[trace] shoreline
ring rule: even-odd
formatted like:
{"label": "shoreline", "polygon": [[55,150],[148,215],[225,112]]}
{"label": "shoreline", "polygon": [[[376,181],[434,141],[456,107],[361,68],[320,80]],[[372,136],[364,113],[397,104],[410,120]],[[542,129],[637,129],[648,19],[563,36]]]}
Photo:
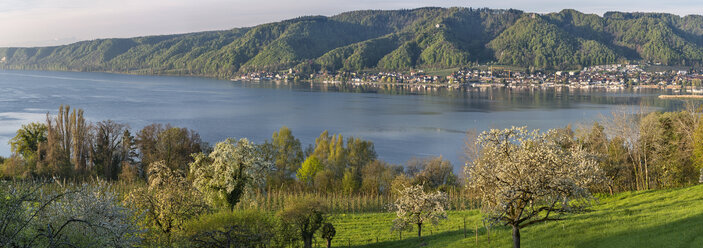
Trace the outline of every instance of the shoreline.
{"label": "shoreline", "polygon": [[[279,83],[283,82],[287,83],[306,82],[316,83],[328,85],[361,86],[382,87],[387,86],[410,87],[414,88],[433,89],[447,88],[453,90],[459,90],[473,88],[483,89],[486,88],[510,88],[514,89],[537,88],[543,89],[548,88],[592,89],[616,90],[629,89],[633,89],[637,90],[641,89],[680,90],[681,86],[667,85],[635,85],[631,86],[606,84],[562,84],[551,82],[522,84],[512,83],[493,83],[478,81],[473,81],[465,83],[408,83],[386,82],[360,81],[342,81],[318,79],[307,79],[296,81],[281,79],[271,79],[231,78],[219,77],[211,75],[186,74],[176,73],[142,73],[134,71],[127,72],[121,71],[102,71],[98,70],[94,71],[64,70],[39,69],[21,70],[16,69],[0,68],[0,71],[29,71],[70,72],[104,73],[109,74],[143,76],[201,78],[237,82],[272,82]],[[660,95],[659,99],[703,99],[703,95]],[[694,90],[691,86],[687,86],[685,91]]]}
{"label": "shoreline", "polygon": [[703,95],[696,95],[689,94],[685,95],[659,95],[658,98],[661,99],[696,99],[703,100]]}
{"label": "shoreline", "polygon": [[[558,88],[581,89],[619,90],[630,89],[638,90],[643,89],[649,89],[670,90],[679,91],[680,87],[673,87],[670,85],[635,85],[631,86],[621,85],[597,84],[560,84],[549,82],[538,84],[533,83],[529,84],[521,84],[511,83],[507,84],[499,83],[492,83],[476,81],[465,83],[455,83],[451,84],[445,83],[403,83],[383,82],[361,81],[335,81],[316,79],[311,79],[296,81],[273,79],[242,79],[234,78],[229,81],[237,82],[235,81],[253,83],[269,82],[278,83],[312,83],[325,85],[346,86],[351,86],[388,87],[401,87],[429,89],[439,89],[444,88],[453,90],[476,89],[501,88],[518,89],[524,89],[528,88],[537,89],[553,89]],[[690,86],[686,90],[693,90]]]}

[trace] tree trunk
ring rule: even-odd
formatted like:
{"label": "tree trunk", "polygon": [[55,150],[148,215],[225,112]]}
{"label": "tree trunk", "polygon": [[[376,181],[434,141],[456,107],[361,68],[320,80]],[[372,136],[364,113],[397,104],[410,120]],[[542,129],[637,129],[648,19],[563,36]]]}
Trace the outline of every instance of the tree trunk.
{"label": "tree trunk", "polygon": [[303,237],[304,247],[305,248],[312,248],[312,240],[313,236],[311,235],[306,235]]}
{"label": "tree trunk", "polygon": [[331,248],[332,247],[331,244],[331,240],[333,239],[327,239],[327,248]]}
{"label": "tree trunk", "polygon": [[303,247],[306,248],[312,248],[312,238],[305,237],[304,239],[303,237]]}
{"label": "tree trunk", "polygon": [[417,226],[418,224],[418,237],[421,238],[422,228],[422,223],[418,223]]}
{"label": "tree trunk", "polygon": [[517,226],[513,226],[513,230],[512,234],[513,238],[513,247],[516,248],[520,248],[520,234],[519,227]]}

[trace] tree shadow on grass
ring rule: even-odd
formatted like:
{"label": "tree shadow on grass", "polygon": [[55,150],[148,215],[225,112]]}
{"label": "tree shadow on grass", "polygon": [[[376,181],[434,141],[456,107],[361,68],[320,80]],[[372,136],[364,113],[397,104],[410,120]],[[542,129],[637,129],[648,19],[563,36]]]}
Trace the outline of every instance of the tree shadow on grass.
{"label": "tree shadow on grass", "polygon": [[703,214],[671,222],[665,223],[653,227],[641,229],[635,229],[608,235],[603,237],[591,239],[576,245],[576,247],[582,248],[603,247],[631,247],[635,248],[652,247],[703,247]]}
{"label": "tree shadow on grass", "polygon": [[[389,240],[376,243],[375,242],[362,245],[355,245],[350,247],[361,248],[390,248],[395,247],[404,248],[427,247],[446,247],[450,244],[454,244],[465,238],[464,237],[464,231],[461,230],[449,231],[422,236],[422,240],[417,237],[407,238],[400,240]],[[466,238],[473,240],[473,237],[477,234],[472,230],[466,229]],[[478,228],[478,236],[485,240],[486,228]],[[501,229],[501,227],[493,227],[493,229]]]}
{"label": "tree shadow on grass", "polygon": [[[464,239],[463,232],[458,230],[456,231],[450,231],[432,234],[423,236],[421,241],[418,237],[407,238],[400,240],[383,241],[376,243],[375,242],[363,245],[355,245],[350,247],[361,248],[377,248],[396,247],[409,248],[420,247],[435,246],[439,245],[443,243],[450,243],[455,242],[459,240]],[[472,237],[475,235],[473,230],[467,230],[467,237]],[[479,235],[483,234],[479,230]]]}

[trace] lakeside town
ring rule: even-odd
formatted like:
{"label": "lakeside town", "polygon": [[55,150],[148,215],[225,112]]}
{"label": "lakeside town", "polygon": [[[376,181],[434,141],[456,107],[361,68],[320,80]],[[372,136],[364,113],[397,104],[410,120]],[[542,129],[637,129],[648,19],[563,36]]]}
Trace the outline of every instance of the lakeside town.
{"label": "lakeside town", "polygon": [[547,72],[543,71],[535,71],[531,72],[514,68],[498,66],[486,66],[475,68],[463,68],[457,69],[444,75],[439,75],[419,70],[402,73],[398,72],[359,73],[353,72],[319,72],[314,74],[304,75],[292,69],[281,72],[270,72],[264,71],[245,74],[231,80],[256,81],[293,81],[303,79],[310,79],[328,84],[351,84],[355,85],[382,84],[412,85],[438,87],[559,87],[621,89],[630,87],[671,89],[676,92],[703,93],[703,70],[660,67],[656,70],[649,70],[655,66],[649,65],[627,64],[614,64],[586,67],[581,70]]}

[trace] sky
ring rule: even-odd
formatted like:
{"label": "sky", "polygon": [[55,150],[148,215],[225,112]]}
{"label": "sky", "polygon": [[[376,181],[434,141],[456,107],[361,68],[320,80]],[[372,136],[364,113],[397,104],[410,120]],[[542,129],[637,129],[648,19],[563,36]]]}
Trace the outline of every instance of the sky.
{"label": "sky", "polygon": [[447,7],[502,8],[511,8],[540,13],[557,12],[563,9],[575,9],[585,13],[593,13],[601,15],[607,11],[646,12],[666,12],[680,15],[703,14],[703,0],[536,0],[532,1],[520,0],[380,0],[376,1],[366,0],[0,0],[0,47],[17,46],[21,47],[58,45],[100,38],[115,38],[229,29],[239,27],[246,27],[308,15],[324,15],[328,16],[348,11],[370,9],[406,9],[430,6]]}

